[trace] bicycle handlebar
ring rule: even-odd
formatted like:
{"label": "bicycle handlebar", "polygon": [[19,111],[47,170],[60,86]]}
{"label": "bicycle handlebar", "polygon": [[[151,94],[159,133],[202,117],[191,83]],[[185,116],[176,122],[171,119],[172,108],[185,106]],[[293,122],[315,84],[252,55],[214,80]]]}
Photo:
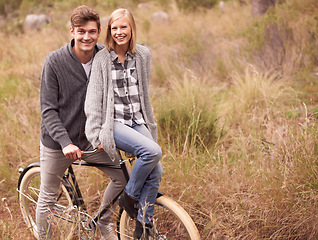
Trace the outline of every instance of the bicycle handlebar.
{"label": "bicycle handlebar", "polygon": [[[92,150],[82,151],[81,150],[83,156],[84,155],[90,155],[94,154],[98,151],[104,151],[102,150],[98,150],[100,149],[96,148]],[[125,158],[135,158],[135,155],[134,155],[130,153],[119,150],[119,152],[123,152]],[[122,153],[121,155],[120,153],[121,158],[123,157]]]}
{"label": "bicycle handlebar", "polygon": [[82,151],[81,151],[83,155],[90,155],[96,153],[98,150],[98,148],[96,148],[92,150]]}

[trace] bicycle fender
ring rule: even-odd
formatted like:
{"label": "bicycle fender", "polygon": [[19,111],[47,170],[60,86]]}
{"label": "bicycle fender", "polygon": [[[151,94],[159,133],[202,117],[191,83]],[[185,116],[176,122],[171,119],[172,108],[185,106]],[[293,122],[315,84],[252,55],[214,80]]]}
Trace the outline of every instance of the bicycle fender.
{"label": "bicycle fender", "polygon": [[26,167],[25,167],[20,175],[18,182],[18,190],[20,190],[20,186],[22,179],[27,171],[32,168],[35,167],[40,167],[40,162],[34,162],[30,164]]}
{"label": "bicycle fender", "polygon": [[162,192],[158,192],[156,198],[158,198],[164,195],[164,193]]}

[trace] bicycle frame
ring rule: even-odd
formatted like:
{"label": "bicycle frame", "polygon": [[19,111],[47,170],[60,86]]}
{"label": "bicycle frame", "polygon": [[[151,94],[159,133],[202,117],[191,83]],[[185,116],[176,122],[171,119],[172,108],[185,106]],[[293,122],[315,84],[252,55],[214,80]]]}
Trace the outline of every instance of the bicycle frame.
{"label": "bicycle frame", "polygon": [[[86,208],[72,165],[79,165],[91,167],[105,167],[117,169],[121,168],[128,182],[129,176],[128,171],[132,168],[125,162],[129,161],[132,166],[132,161],[137,159],[133,156],[121,155],[125,152],[121,152],[120,155],[119,165],[104,164],[100,164],[78,161],[72,163],[65,172],[61,181],[63,194],[59,195],[57,201],[61,200],[61,204],[55,204],[55,212],[52,212],[54,216],[67,221],[66,224],[72,224],[72,229],[68,236],[73,236],[73,225],[78,224],[76,227],[78,234],[86,236],[90,239],[94,237],[97,226],[97,222],[104,213],[109,210],[118,199],[121,193],[107,206],[99,210],[92,216],[87,213],[88,208]],[[170,198],[163,196],[163,193],[158,192],[157,199],[155,204],[156,218],[155,223],[156,235],[162,239],[167,239],[166,236],[188,236],[184,239],[200,240],[200,235],[191,217],[186,213],[184,209]],[[36,196],[39,191],[40,162],[36,162],[28,165],[24,170],[20,169],[20,176],[18,189],[21,209],[26,222],[33,234],[37,237],[37,229],[35,223],[35,207],[37,203]],[[126,240],[131,239],[134,229],[134,220],[131,220],[126,212],[121,207],[117,219],[117,234],[121,236]],[[65,229],[69,229],[67,225]],[[36,195],[32,196],[34,192]]]}
{"label": "bicycle frame", "polygon": [[[123,151],[118,150],[119,160],[119,165],[115,165],[106,163],[97,163],[87,162],[79,160],[74,161],[67,169],[61,180],[63,184],[68,192],[72,200],[73,206],[77,206],[73,209],[80,208],[80,212],[86,215],[87,208],[84,202],[83,196],[80,190],[80,188],[74,172],[72,165],[91,167],[104,167],[116,169],[120,169],[122,170],[127,182],[128,182],[130,176],[129,175],[126,163],[127,162],[132,165],[132,162],[137,159],[135,156],[128,153],[124,153]],[[96,224],[101,216],[108,211],[111,206],[116,202],[123,191],[121,191],[113,200],[113,201],[100,211],[95,217],[89,216],[90,220],[91,219],[89,224],[90,228],[96,228]],[[35,162],[30,164],[26,167],[21,172],[18,183],[18,192],[20,192],[19,187],[24,176],[27,171],[31,168],[36,167],[40,167],[40,162]],[[91,151],[83,151],[83,155],[90,155],[96,153],[99,149],[95,149]],[[158,192],[157,198],[165,194]],[[57,202],[63,194],[59,193],[61,194],[57,196]],[[125,159],[123,158],[123,154],[125,154]],[[122,213],[123,209],[120,210]]]}
{"label": "bicycle frame", "polygon": [[[136,158],[132,155],[128,157],[128,158],[124,160],[119,150],[118,153],[120,157],[119,161],[119,165],[114,165],[105,163],[105,164],[85,162],[79,161],[75,161],[69,166],[67,171],[64,175],[62,179],[63,182],[67,189],[69,193],[75,193],[77,197],[73,196],[71,196],[74,205],[78,206],[76,207],[80,207],[85,211],[87,210],[80,190],[79,185],[76,179],[74,171],[72,165],[78,165],[92,167],[104,167],[116,169],[121,169],[123,172],[127,182],[128,182],[129,178],[129,174],[125,162],[128,161],[131,165],[132,161]],[[96,217],[95,216],[91,222],[91,224],[93,224],[95,228],[96,227],[96,223],[101,216],[116,202],[118,198],[122,193],[122,190],[113,200],[110,204],[108,204]],[[90,151],[83,151],[83,154],[86,155],[93,154],[97,152],[97,149]],[[74,191],[71,189],[74,188]],[[59,199],[59,195],[57,199]]]}
{"label": "bicycle frame", "polygon": [[[84,166],[91,167],[104,167],[116,169],[122,169],[127,182],[128,182],[129,178],[129,174],[125,162],[129,161],[130,165],[136,157],[132,155],[124,159],[120,151],[118,150],[119,157],[120,157],[119,161],[119,165],[108,164],[106,163],[94,163],[82,161],[77,160],[72,163],[68,168],[62,179],[64,185],[67,189],[71,196],[72,200],[74,206],[81,207],[85,211],[87,210],[83,198],[82,194],[80,190],[79,185],[76,179],[74,171],[72,165]],[[115,203],[122,192],[120,192],[114,199],[111,203],[106,206],[92,221],[92,222],[96,228],[96,223],[101,216]],[[21,183],[22,179],[27,171],[31,168],[36,167],[40,167],[40,162],[35,162],[30,164],[22,170],[18,181],[18,186],[17,190],[20,191],[19,187]],[[99,149],[95,149],[91,151],[83,151],[83,155],[90,155],[96,153]],[[57,201],[61,196],[60,194],[57,198]]]}

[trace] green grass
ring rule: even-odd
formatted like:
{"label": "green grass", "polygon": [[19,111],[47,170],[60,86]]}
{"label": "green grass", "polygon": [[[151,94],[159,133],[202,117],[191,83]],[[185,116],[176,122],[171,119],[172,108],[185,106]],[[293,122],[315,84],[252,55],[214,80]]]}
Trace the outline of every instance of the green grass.
{"label": "green grass", "polygon": [[192,149],[196,149],[196,151],[206,151],[214,145],[217,137],[216,134],[216,115],[213,88],[198,79],[189,71],[180,82],[175,79],[171,81],[171,87],[165,97],[154,100],[156,116],[160,132],[160,138],[168,144],[175,152],[182,153],[186,153]]}

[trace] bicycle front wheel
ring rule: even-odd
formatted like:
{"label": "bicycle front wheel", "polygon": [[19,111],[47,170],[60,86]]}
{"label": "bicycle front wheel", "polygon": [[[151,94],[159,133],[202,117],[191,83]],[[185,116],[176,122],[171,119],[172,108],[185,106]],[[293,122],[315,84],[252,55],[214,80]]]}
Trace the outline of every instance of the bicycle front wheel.
{"label": "bicycle front wheel", "polygon": [[[163,195],[156,199],[154,211],[153,221],[156,232],[154,239],[163,240],[165,239],[170,240],[176,240],[174,239],[183,240],[199,240],[201,239],[198,231],[193,221],[186,211],[176,202],[170,198]],[[124,210],[120,218],[119,231],[119,235],[121,240],[127,240],[133,238],[133,234],[135,227],[135,220],[131,219]]]}
{"label": "bicycle front wheel", "polygon": [[[63,184],[61,185],[55,206],[50,211],[48,221],[51,228],[54,239],[71,239],[74,233],[76,226],[76,214],[74,214],[72,200],[68,192]],[[19,201],[21,210],[25,221],[28,227],[36,238],[38,238],[38,235],[36,223],[36,208],[39,194],[40,190],[40,167],[36,166],[29,169],[24,175],[20,183],[19,188]]]}

